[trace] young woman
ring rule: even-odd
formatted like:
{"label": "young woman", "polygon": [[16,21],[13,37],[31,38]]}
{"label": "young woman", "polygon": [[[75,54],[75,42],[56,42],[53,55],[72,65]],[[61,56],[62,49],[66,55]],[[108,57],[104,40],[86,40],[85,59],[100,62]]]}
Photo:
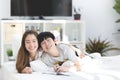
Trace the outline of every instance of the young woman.
{"label": "young woman", "polygon": [[[41,32],[38,36],[38,42],[40,46],[40,47],[43,51],[43,53],[41,57],[43,59],[41,59],[46,65],[50,67],[54,67],[55,72],[59,73],[60,72],[64,72],[72,70],[79,71],[81,68],[81,66],[79,62],[78,58],[75,54],[74,50],[70,48],[70,46],[63,44],[56,44],[55,40],[55,36],[50,32]],[[72,64],[68,66],[64,65],[65,62],[69,62],[68,61],[72,63]]]}
{"label": "young woman", "polygon": [[32,61],[39,58],[39,54],[38,51],[39,53],[38,48],[38,38],[37,40],[38,33],[36,31],[32,30],[27,30],[29,31],[26,31],[23,35],[20,49],[19,49],[16,62],[16,68],[19,73],[32,73],[32,70],[30,66],[30,61]]}

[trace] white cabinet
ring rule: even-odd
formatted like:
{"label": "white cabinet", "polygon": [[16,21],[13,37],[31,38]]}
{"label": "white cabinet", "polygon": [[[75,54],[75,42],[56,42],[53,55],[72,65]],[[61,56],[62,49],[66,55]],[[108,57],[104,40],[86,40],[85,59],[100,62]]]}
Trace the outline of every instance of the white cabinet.
{"label": "white cabinet", "polygon": [[[7,57],[6,51],[8,48],[12,48],[12,44],[11,46],[13,37],[22,36],[24,31],[24,27],[23,24],[24,26],[23,22],[18,22],[10,20],[2,20],[1,22],[1,26],[0,26],[1,28],[0,32],[2,33],[0,34],[1,40],[1,53],[0,51],[1,58],[0,58],[2,62],[0,63],[4,63],[3,62],[8,60],[8,55]],[[15,40],[13,43],[16,42]]]}
{"label": "white cabinet", "polygon": [[30,21],[26,21],[24,22],[25,28],[25,30],[28,30],[33,29],[37,31],[38,31],[38,33],[42,32],[43,31],[48,31],[52,32],[55,36],[57,41],[63,42],[66,43],[70,43],[77,46],[79,48],[83,51],[84,51],[85,47],[85,23],[83,21],[75,20],[46,20],[38,21],[40,20],[35,21],[37,20],[33,21],[29,20]]}
{"label": "white cabinet", "polygon": [[12,39],[14,35],[22,36],[24,32],[24,31],[33,29],[37,31],[39,33],[43,31],[48,31],[52,32],[55,36],[57,41],[67,43],[73,44],[74,45],[81,49],[83,52],[85,49],[85,25],[83,21],[77,20],[2,20],[1,23],[1,33],[2,37],[1,35],[2,41],[1,39],[2,46],[1,46],[3,50],[1,50],[1,53],[4,54],[5,52],[6,46],[7,48],[6,44],[9,45],[11,45]]}

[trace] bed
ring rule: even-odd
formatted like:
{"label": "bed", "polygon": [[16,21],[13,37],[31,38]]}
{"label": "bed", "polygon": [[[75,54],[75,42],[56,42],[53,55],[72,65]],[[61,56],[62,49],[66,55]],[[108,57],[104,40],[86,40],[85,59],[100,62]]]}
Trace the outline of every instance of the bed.
{"label": "bed", "polygon": [[14,61],[10,61],[3,64],[2,69],[2,74],[3,80],[49,80],[47,79],[52,80],[120,80],[120,75],[119,77],[120,71],[120,55],[116,55],[118,56],[106,57],[102,57],[91,59],[91,61],[86,59],[87,64],[85,69],[85,65],[83,69],[83,70],[79,72],[67,72],[61,75],[57,75],[53,73],[44,73],[40,71],[34,72],[31,74],[23,74],[17,73],[16,69],[15,68],[15,63]]}

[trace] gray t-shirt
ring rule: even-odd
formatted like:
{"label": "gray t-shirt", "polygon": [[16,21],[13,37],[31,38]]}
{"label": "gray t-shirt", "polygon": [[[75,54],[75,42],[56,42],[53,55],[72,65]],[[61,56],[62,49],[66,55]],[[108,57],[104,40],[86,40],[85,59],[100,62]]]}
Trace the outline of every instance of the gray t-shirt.
{"label": "gray t-shirt", "polygon": [[47,66],[54,67],[52,66],[61,62],[70,61],[74,62],[72,61],[75,61],[77,58],[77,56],[76,56],[74,51],[70,48],[71,47],[65,44],[59,43],[61,44],[58,44],[56,45],[59,52],[60,56],[56,57],[53,57],[47,54],[48,53],[43,53],[41,57],[41,59]]}

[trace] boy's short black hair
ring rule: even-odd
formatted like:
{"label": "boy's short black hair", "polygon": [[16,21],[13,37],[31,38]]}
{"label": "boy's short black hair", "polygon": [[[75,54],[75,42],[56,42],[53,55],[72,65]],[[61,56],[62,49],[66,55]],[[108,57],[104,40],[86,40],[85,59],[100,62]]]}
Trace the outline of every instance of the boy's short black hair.
{"label": "boy's short black hair", "polygon": [[55,36],[50,32],[42,32],[38,34],[38,41],[40,48],[41,46],[41,42],[46,39],[49,38],[53,38],[51,39],[55,40]]}

